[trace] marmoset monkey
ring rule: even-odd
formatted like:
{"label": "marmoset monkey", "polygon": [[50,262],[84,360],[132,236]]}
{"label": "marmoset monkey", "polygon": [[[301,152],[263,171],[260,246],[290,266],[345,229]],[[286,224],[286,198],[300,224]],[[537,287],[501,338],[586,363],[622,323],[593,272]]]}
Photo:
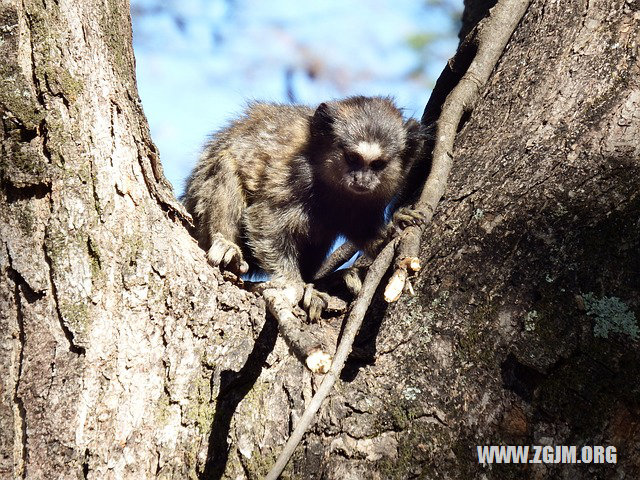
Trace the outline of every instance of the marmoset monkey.
{"label": "marmoset monkey", "polygon": [[259,103],[252,103],[243,116],[213,136],[188,180],[183,202],[195,221],[198,242],[207,251],[210,263],[242,273],[256,267],[271,275],[273,280],[287,286],[311,281],[338,235],[342,235],[364,251],[369,251],[385,231],[384,209],[402,189],[410,168],[421,151],[423,137],[420,124],[414,120],[404,120],[401,112],[389,98],[355,96],[339,101],[323,103],[316,108]]}

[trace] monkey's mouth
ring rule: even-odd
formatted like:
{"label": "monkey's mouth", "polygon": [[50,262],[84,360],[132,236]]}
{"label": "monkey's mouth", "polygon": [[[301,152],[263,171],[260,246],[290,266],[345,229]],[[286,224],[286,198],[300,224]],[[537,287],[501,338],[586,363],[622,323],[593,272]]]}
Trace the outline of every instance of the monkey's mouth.
{"label": "monkey's mouth", "polygon": [[362,180],[358,182],[357,178],[347,182],[347,188],[353,193],[357,195],[361,195],[370,194],[374,192],[379,182]]}
{"label": "monkey's mouth", "polygon": [[369,193],[373,191],[373,188],[369,186],[358,184],[353,184],[349,186],[351,191],[352,191],[357,194],[364,194]]}
{"label": "monkey's mouth", "polygon": [[373,193],[380,183],[379,179],[372,175],[368,174],[369,172],[356,171],[351,173],[345,177],[344,182],[345,185],[350,192],[357,195],[364,195]]}

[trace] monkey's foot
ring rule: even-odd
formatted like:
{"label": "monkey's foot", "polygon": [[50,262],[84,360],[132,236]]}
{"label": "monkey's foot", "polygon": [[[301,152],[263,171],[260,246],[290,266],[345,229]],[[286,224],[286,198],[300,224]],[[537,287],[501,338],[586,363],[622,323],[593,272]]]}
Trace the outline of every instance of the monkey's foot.
{"label": "monkey's foot", "polygon": [[209,262],[213,265],[242,274],[248,271],[248,264],[245,262],[240,249],[236,244],[223,237],[220,233],[216,233],[213,237],[211,246],[208,251],[207,255]]}
{"label": "monkey's foot", "polygon": [[308,314],[310,320],[315,323],[320,320],[322,313],[327,310],[341,312],[346,310],[347,304],[341,299],[315,289],[313,284],[306,284],[304,294],[302,300],[302,306]]}
{"label": "monkey's foot", "polygon": [[393,214],[392,222],[396,230],[400,231],[410,226],[421,226],[426,223],[426,219],[425,215],[422,211],[414,209],[410,207],[402,207]]}
{"label": "monkey's foot", "polygon": [[362,287],[362,280],[360,276],[359,269],[351,267],[344,269],[343,277],[345,284],[350,293],[355,297],[357,296],[360,291]]}

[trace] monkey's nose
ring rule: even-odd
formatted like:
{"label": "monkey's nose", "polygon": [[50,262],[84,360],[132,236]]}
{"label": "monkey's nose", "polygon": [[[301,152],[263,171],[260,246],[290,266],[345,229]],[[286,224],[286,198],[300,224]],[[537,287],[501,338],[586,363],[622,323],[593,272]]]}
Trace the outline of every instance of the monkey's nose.
{"label": "monkey's nose", "polygon": [[353,190],[359,193],[364,193],[369,192],[375,189],[377,183],[370,173],[366,171],[358,171],[354,173],[352,185]]}

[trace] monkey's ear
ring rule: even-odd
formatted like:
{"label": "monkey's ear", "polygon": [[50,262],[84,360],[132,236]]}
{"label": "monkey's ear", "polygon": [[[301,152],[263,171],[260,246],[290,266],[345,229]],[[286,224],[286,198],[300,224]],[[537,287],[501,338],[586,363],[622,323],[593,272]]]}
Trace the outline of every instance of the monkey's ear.
{"label": "monkey's ear", "polygon": [[427,136],[425,127],[420,123],[414,119],[408,119],[404,124],[406,135],[406,143],[404,153],[404,157],[411,157],[417,154],[419,155],[426,140]]}
{"label": "monkey's ear", "polygon": [[322,102],[317,108],[313,116],[311,121],[312,131],[314,134],[325,135],[330,135],[333,130],[333,116],[331,111],[331,107],[326,103]]}
{"label": "monkey's ear", "polygon": [[422,127],[420,123],[414,119],[413,118],[409,118],[409,119],[405,121],[404,126],[408,136],[410,137],[413,136],[420,134]]}
{"label": "monkey's ear", "polygon": [[314,117],[320,117],[324,118],[329,119],[331,118],[329,105],[327,103],[323,102],[317,107],[315,112]]}

